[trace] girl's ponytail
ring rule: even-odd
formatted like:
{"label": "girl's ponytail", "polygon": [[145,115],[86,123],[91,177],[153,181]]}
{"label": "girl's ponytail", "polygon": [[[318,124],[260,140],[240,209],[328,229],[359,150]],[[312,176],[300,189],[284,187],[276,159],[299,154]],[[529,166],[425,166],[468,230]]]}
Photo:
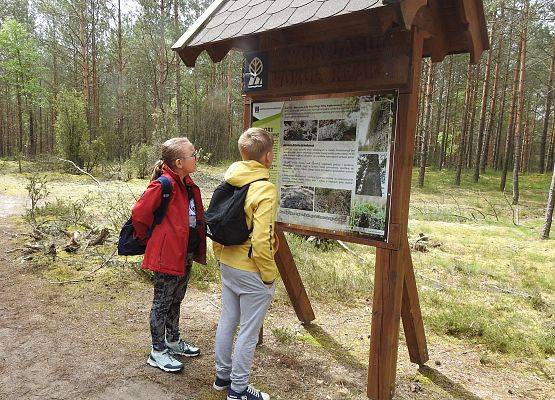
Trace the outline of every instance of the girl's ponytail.
{"label": "girl's ponytail", "polygon": [[165,162],[161,159],[155,163],[153,168],[151,177],[151,181],[153,181],[159,178],[163,173],[162,166],[163,168],[164,163]]}
{"label": "girl's ponytail", "polygon": [[173,138],[166,141],[161,145],[161,159],[157,161],[154,165],[151,178],[151,182],[157,179],[163,174],[163,165],[165,164],[170,168],[174,168],[175,160],[182,157],[182,153],[183,145],[191,142],[185,137],[179,137],[177,138]]}

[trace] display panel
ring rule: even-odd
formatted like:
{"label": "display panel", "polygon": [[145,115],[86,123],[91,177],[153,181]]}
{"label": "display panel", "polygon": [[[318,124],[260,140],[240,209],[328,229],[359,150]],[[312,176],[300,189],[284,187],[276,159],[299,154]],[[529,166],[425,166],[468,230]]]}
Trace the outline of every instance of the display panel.
{"label": "display panel", "polygon": [[370,96],[343,97],[277,102],[258,102],[252,104],[252,126],[265,128],[275,136],[275,158],[271,173],[271,180],[278,186],[279,200],[278,222],[315,230],[315,234],[322,230],[372,238],[385,241],[387,236],[391,158],[397,106],[397,93],[390,93]]}

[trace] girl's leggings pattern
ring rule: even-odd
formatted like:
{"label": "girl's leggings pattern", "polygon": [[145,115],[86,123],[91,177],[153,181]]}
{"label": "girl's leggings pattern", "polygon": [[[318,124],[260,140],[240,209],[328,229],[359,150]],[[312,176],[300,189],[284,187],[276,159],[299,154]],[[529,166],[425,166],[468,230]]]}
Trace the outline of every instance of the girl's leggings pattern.
{"label": "girl's leggings pattern", "polygon": [[179,326],[180,308],[181,304],[186,292],[190,274],[192,263],[193,254],[189,254],[187,258],[186,272],[185,276],[177,276],[156,272],[153,277],[154,289],[153,301],[150,316],[150,327],[152,339],[152,346],[155,351],[164,351],[167,347],[165,341],[172,342],[179,340],[180,336]]}

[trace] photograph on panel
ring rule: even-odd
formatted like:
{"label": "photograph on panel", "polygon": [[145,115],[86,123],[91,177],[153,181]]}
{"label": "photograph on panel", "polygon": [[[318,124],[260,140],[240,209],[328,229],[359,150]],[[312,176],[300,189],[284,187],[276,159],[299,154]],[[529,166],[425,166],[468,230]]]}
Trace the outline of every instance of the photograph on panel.
{"label": "photograph on panel", "polygon": [[316,187],[315,192],[314,211],[319,212],[346,216],[350,215],[352,190],[345,190],[326,188],[320,188]]}
{"label": "photograph on panel", "polygon": [[387,159],[385,155],[372,153],[367,154],[359,154],[357,162],[356,186],[355,193],[358,195],[381,197],[386,196],[387,192],[386,180],[387,170]]}
{"label": "photograph on panel", "polygon": [[283,208],[294,209],[308,211],[313,211],[314,205],[315,187],[297,186],[284,186],[281,188],[280,205]]}
{"label": "photograph on panel", "polygon": [[284,141],[315,141],[317,137],[318,124],[318,120],[302,120],[298,121],[284,121],[283,133]]}
{"label": "photograph on panel", "polygon": [[361,105],[361,110],[358,131],[358,145],[359,151],[370,152],[387,152],[389,148],[389,143],[392,137],[393,115],[392,99],[380,97],[378,101],[366,102]]}

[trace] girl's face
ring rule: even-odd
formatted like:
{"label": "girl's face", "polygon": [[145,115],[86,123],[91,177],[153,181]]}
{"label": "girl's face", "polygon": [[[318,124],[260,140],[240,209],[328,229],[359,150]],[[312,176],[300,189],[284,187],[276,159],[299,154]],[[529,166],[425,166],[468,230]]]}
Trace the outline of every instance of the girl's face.
{"label": "girl's face", "polygon": [[175,168],[174,172],[183,178],[191,173],[195,172],[197,167],[196,165],[197,159],[197,151],[191,143],[188,143],[183,146],[181,158],[175,159]]}

